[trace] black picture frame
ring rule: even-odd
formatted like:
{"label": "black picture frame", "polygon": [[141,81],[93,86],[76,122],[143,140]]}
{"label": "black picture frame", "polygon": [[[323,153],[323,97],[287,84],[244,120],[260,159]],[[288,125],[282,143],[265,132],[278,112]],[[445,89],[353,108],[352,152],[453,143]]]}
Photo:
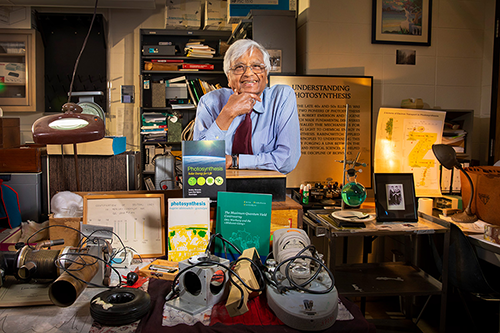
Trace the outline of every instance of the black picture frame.
{"label": "black picture frame", "polygon": [[372,43],[429,46],[431,45],[432,9],[432,0],[410,0],[406,1],[390,0],[373,0],[372,7]]}
{"label": "black picture frame", "polygon": [[374,173],[374,186],[375,206],[377,218],[377,222],[418,222],[418,208],[415,193],[414,178],[412,173]]}

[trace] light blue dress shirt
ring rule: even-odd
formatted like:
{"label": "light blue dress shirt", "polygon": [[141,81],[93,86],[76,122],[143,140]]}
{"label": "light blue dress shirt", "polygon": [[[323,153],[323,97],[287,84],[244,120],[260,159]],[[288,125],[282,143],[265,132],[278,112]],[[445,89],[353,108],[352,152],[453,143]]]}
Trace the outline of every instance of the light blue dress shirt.
{"label": "light blue dress shirt", "polygon": [[[252,148],[254,155],[239,154],[239,169],[252,169],[275,170],[285,174],[293,170],[297,164],[301,155],[300,128],[295,94],[292,88],[286,85],[276,85],[265,88],[261,96],[262,102],[256,101],[251,117],[252,121]],[[225,155],[231,155],[234,135],[237,128],[244,119],[246,115],[241,115],[234,119],[227,131],[221,130],[215,121],[225,104],[233,93],[232,89],[222,88],[205,94],[199,101],[193,135],[193,140],[225,140]]]}

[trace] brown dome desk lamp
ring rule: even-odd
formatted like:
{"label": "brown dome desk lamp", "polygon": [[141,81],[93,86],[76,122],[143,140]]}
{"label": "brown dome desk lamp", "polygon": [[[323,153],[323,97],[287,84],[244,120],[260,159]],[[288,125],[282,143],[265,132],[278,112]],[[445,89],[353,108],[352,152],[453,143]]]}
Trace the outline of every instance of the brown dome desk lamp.
{"label": "brown dome desk lamp", "polygon": [[[97,0],[96,0],[93,17],[87,34],[84,40],[82,48],[76,60],[69,88],[68,98],[68,102],[62,106],[63,114],[50,115],[39,118],[33,124],[32,129],[33,139],[36,144],[73,144],[74,157],[75,161],[75,169],[77,184],[77,190],[80,191],[80,184],[78,172],[77,153],[77,143],[81,143],[93,141],[101,139],[105,136],[105,124],[103,118],[95,115],[83,113],[83,107],[75,103],[70,102],[72,95],[73,84],[79,61],[84,50],[87,42],[95,19],[97,6]],[[61,145],[61,151],[64,156],[63,148]]]}
{"label": "brown dome desk lamp", "polygon": [[62,154],[64,149],[61,145],[68,144],[73,144],[74,157],[75,161],[75,169],[77,184],[77,190],[81,191],[78,171],[77,152],[77,143],[88,142],[98,140],[103,138],[105,134],[105,127],[103,119],[98,116],[82,113],[82,107],[74,103],[67,103],[62,106],[63,114],[51,115],[40,118],[34,122],[32,129],[33,139],[35,143],[42,144],[60,144]]}
{"label": "brown dome desk lamp", "polygon": [[458,161],[456,156],[456,152],[452,146],[445,144],[435,144],[431,146],[435,156],[441,165],[450,170],[455,168],[461,171],[467,178],[469,182],[471,190],[471,195],[467,206],[463,212],[455,214],[451,216],[452,221],[460,223],[472,223],[478,220],[477,216],[471,212],[471,207],[474,196],[474,188],[473,183],[470,177],[467,172],[463,169],[462,165]]}

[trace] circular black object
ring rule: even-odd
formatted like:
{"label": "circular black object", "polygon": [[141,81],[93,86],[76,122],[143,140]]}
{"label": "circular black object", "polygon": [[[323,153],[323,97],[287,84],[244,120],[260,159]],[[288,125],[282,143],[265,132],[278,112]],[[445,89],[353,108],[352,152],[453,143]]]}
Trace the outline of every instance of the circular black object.
{"label": "circular black object", "polygon": [[144,316],[150,309],[151,302],[149,294],[141,290],[130,288],[116,288],[99,293],[94,296],[90,303],[90,312],[93,319],[100,324],[108,326],[117,326],[126,325],[138,320]]}
{"label": "circular black object", "polygon": [[135,284],[137,282],[139,277],[137,273],[133,272],[129,272],[127,275],[127,285],[131,286]]}

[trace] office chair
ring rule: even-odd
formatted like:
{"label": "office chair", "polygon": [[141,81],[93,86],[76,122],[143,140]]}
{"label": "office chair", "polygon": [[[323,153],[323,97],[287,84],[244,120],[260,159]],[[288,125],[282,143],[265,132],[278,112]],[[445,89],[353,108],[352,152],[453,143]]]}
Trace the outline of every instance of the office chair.
{"label": "office chair", "polygon": [[[459,227],[453,223],[450,223],[450,241],[448,271],[448,280],[449,286],[456,288],[458,294],[471,321],[475,327],[475,323],[463,294],[464,292],[469,293],[478,298],[487,301],[495,301],[500,302],[500,290],[498,283],[496,285],[492,284],[493,278],[492,276],[489,281],[477,256],[476,250]],[[438,252],[432,236],[430,236],[430,243],[439,273],[442,271],[442,257]],[[430,295],[416,320],[416,325],[422,314],[430,299]]]}

